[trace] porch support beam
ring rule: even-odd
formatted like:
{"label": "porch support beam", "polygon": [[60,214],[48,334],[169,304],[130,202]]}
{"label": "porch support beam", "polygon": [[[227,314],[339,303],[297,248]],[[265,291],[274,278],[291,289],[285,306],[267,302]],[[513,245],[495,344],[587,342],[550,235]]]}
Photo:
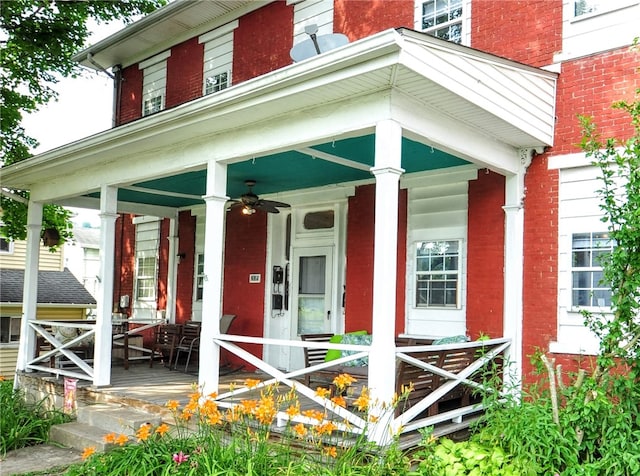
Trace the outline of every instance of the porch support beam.
{"label": "porch support beam", "polygon": [[36,320],[37,308],[38,274],[39,268],[40,236],[42,227],[43,209],[43,203],[30,201],[28,206],[27,221],[27,231],[26,258],[23,287],[23,299],[21,329],[16,371],[24,371],[28,362],[35,356],[35,346],[36,336],[28,321]]}
{"label": "porch support beam", "polygon": [[220,345],[213,341],[220,336],[220,321],[222,305],[223,258],[224,248],[224,227],[227,197],[226,192],[227,166],[210,160],[207,171],[207,195],[203,197],[205,201],[205,230],[204,273],[201,332],[199,360],[199,374],[198,381],[200,390],[204,396],[218,391],[219,380]]}
{"label": "porch support beam", "polygon": [[375,152],[375,159],[372,171],[376,180],[375,206],[373,291],[372,342],[369,357],[369,372],[368,379],[371,401],[376,403],[371,412],[378,419],[370,430],[369,439],[379,444],[386,444],[393,435],[396,429],[392,427],[394,411],[391,404],[394,396],[395,368],[395,318],[396,296],[398,209],[399,181],[402,173],[401,160],[402,129],[399,123],[389,120],[383,120],[376,125]]}
{"label": "porch support beam", "polygon": [[506,356],[511,366],[510,372],[505,373],[505,378],[512,380],[505,383],[507,388],[520,388],[522,376],[523,299],[524,247],[524,200],[526,171],[531,162],[533,149],[520,149],[518,153],[519,169],[517,173],[506,176],[505,187],[505,204],[503,208],[505,212],[504,298],[503,327],[503,336],[511,339],[512,344]]}
{"label": "porch support beam", "polygon": [[96,297],[97,303],[97,311],[95,337],[94,362],[94,372],[93,383],[96,387],[110,385],[112,340],[112,322],[114,279],[115,245],[115,223],[118,216],[117,211],[117,187],[102,185],[100,195],[100,215],[101,224],[100,247],[100,279],[101,285]]}

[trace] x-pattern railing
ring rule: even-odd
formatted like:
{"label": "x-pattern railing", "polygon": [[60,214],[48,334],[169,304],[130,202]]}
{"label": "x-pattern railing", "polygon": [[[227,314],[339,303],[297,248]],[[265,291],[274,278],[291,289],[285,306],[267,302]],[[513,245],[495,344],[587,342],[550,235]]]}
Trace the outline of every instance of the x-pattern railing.
{"label": "x-pattern railing", "polygon": [[[339,428],[355,433],[363,433],[368,431],[368,423],[361,416],[346,408],[336,405],[330,400],[321,396],[297,379],[310,373],[331,368],[369,355],[370,346],[358,345],[334,344],[323,342],[301,341],[292,341],[231,335],[225,335],[213,340],[214,342],[272,377],[251,388],[243,387],[218,395],[217,399],[220,406],[230,408],[237,404],[231,400],[245,393],[277,383],[282,383],[347,422],[343,425],[334,421]],[[391,423],[403,433],[449,420],[455,420],[483,409],[481,404],[471,405],[424,418],[418,418],[424,411],[457,387],[463,385],[480,390],[493,391],[480,382],[469,378],[506,351],[510,345],[510,339],[503,338],[475,342],[439,345],[427,345],[396,347],[396,360],[400,360],[443,378],[445,382],[419,402],[399,414]],[[257,344],[357,351],[354,354],[313,366],[288,372],[284,372],[272,366],[239,347],[234,343],[252,343]],[[409,354],[426,351],[434,352],[460,349],[475,349],[474,360],[456,373],[413,357]],[[312,424],[318,422],[299,415],[292,417],[284,412],[278,412],[278,420],[280,424],[287,420]]]}

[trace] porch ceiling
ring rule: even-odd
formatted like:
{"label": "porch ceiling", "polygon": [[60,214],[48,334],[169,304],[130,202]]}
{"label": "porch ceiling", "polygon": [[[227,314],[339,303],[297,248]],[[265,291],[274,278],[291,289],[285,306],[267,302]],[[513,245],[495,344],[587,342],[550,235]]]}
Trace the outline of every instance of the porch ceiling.
{"label": "porch ceiling", "polygon": [[213,160],[227,164],[228,196],[237,197],[245,191],[244,180],[256,179],[255,193],[264,194],[370,179],[374,156],[374,127],[379,120],[394,119],[404,128],[402,167],[409,173],[472,163],[504,173],[515,173],[519,165],[518,149],[552,145],[556,75],[408,30],[389,30],[239,84],[222,91],[56,149],[3,169],[3,186],[31,190],[33,199],[69,204],[68,199],[81,197],[96,198],[103,183],[118,187],[120,202],[178,208],[201,203],[205,191],[207,163]]}
{"label": "porch ceiling", "polygon": [[[256,180],[255,192],[262,195],[293,190],[313,188],[338,183],[344,183],[371,179],[371,173],[365,170],[330,162],[318,157],[328,154],[358,163],[368,167],[373,166],[374,146],[375,135],[366,135],[359,137],[346,139],[307,148],[305,152],[289,151],[229,164],[227,175],[227,192],[230,197],[236,198],[246,192],[245,180],[250,179]],[[206,193],[206,170],[198,170],[140,182],[118,189],[118,200],[124,202],[176,208],[187,207],[204,203],[202,198]],[[445,168],[467,164],[464,160],[403,137],[402,152],[402,168],[408,173]],[[97,199],[100,195],[97,191],[86,195]],[[312,155],[312,151],[318,151],[317,156]]]}

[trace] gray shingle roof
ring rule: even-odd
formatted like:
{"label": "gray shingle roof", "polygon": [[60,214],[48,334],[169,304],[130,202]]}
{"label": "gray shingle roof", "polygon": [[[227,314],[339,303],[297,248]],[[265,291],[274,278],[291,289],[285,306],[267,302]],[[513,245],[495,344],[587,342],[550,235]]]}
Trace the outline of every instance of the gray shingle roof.
{"label": "gray shingle roof", "polygon": [[[57,304],[96,305],[96,300],[66,267],[63,271],[39,271],[38,278],[38,304]],[[24,270],[16,269],[0,269],[0,303],[22,303],[23,297]]]}

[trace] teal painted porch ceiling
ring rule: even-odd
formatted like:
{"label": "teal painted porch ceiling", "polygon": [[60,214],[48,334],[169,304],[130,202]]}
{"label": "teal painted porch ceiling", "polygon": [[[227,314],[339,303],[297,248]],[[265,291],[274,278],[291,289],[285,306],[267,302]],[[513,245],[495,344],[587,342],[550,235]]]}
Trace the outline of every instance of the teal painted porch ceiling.
{"label": "teal painted porch ceiling", "polygon": [[[257,181],[253,191],[259,195],[303,189],[370,179],[373,177],[370,172],[335,163],[293,150],[271,155],[253,158],[228,165],[227,173],[227,195],[236,199],[246,192],[245,180],[251,179]],[[117,195],[120,201],[170,207],[187,207],[204,203],[200,197],[206,194],[206,169],[137,183],[132,186],[138,190],[120,188]],[[403,137],[402,144],[402,167],[407,174],[468,164],[467,161],[412,140]],[[371,135],[339,140],[313,146],[315,150],[351,161],[373,167],[375,148],[375,135]],[[147,193],[140,189],[149,189],[157,193]],[[98,198],[99,192],[91,195]],[[182,195],[192,195],[193,199]]]}

